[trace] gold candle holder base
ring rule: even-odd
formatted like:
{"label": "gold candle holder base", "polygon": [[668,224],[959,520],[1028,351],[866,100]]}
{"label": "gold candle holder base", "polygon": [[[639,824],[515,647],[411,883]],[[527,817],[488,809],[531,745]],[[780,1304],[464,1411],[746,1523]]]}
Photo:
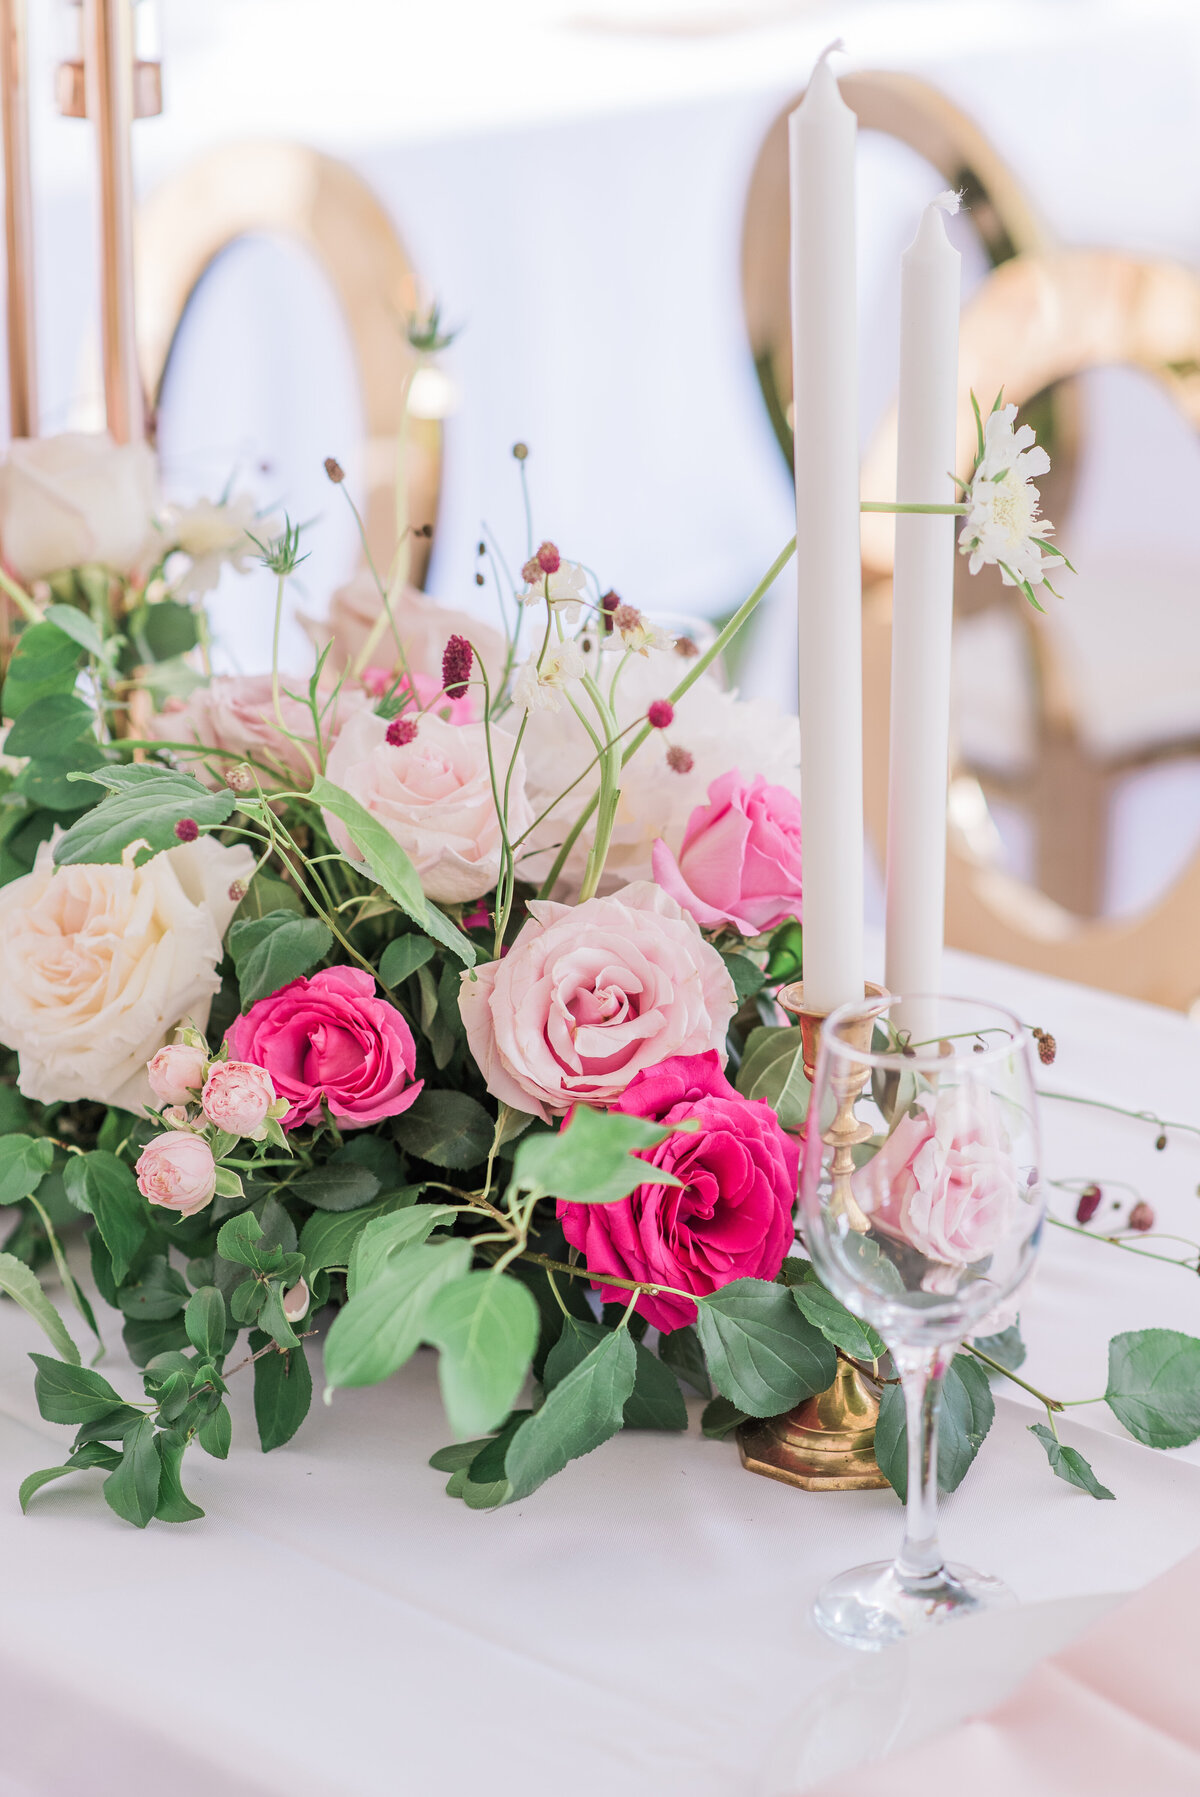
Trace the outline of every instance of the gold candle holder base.
{"label": "gold candle holder base", "polygon": [[[808,1491],[878,1489],[888,1485],[874,1457],[874,1436],[879,1404],[863,1377],[852,1363],[840,1357],[834,1384],[777,1418],[741,1424],[737,1432],[740,1457],[745,1468]],[[802,982],[781,988],[777,999],[783,1009],[799,1020],[802,1036],[802,1063],[808,1081],[813,1082],[824,1014],[805,1007]],[[830,1132],[850,1167],[852,1145],[870,1134],[870,1129],[857,1124],[852,1111],[857,1093],[846,1093]],[[847,1040],[864,1051],[869,1049],[873,1023],[868,1017],[847,1032]],[[869,981],[865,987],[865,998],[886,997],[885,989]],[[854,1204],[847,1190],[846,1204]]]}

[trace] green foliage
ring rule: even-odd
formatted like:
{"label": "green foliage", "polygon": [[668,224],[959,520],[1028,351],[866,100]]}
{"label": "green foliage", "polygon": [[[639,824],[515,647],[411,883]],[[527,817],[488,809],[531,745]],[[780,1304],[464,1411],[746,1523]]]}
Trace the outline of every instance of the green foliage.
{"label": "green foliage", "polygon": [[15,1134],[0,1137],[0,1205],[13,1205],[34,1193],[53,1164],[54,1146],[45,1138]]}
{"label": "green foliage", "polygon": [[63,1175],[68,1199],[80,1210],[91,1214],[110,1256],[112,1280],[118,1285],[123,1282],[149,1228],[148,1206],[137,1188],[135,1176],[129,1167],[113,1154],[100,1149],[68,1158]]}
{"label": "green foliage", "polygon": [[747,1039],[736,1082],[738,1093],[750,1100],[766,1100],[776,1112],[782,1127],[790,1131],[799,1131],[805,1123],[811,1087],[803,1071],[801,1032],[798,1026],[787,1028],[764,1026],[752,1031]]}
{"label": "green foliage", "polygon": [[623,1420],[625,1428],[682,1431],[688,1427],[687,1407],[673,1370],[641,1342],[635,1344],[635,1381],[633,1391],[625,1406]]}
{"label": "green foliage", "polygon": [[260,870],[252,876],[245,896],[238,908],[238,921],[263,918],[276,911],[284,911],[294,915],[304,915],[303,902],[294,887],[284,881],[270,876]]}
{"label": "green foliage", "polygon": [[707,1439],[723,1439],[742,1423],[751,1420],[749,1414],[719,1394],[707,1404],[701,1416],[701,1432]]}
{"label": "green foliage", "polygon": [[494,1134],[494,1121],[480,1104],[466,1093],[455,1090],[435,1090],[426,1086],[410,1107],[395,1120],[394,1129],[397,1140],[409,1154],[434,1166],[455,1170],[465,1170],[478,1165],[486,1159]]}
{"label": "green foliage", "polygon": [[725,1286],[698,1302],[698,1328],[711,1378],[719,1393],[749,1415],[768,1417],[778,1415],[808,1397],[827,1389],[836,1375],[836,1355],[832,1346],[801,1314],[789,1289],[757,1279],[740,1279]]}
{"label": "green foliage", "polygon": [[721,957],[733,983],[736,999],[740,1004],[763,988],[766,979],[761,969],[746,955],[736,952],[724,952]]}
{"label": "green foliage", "polygon": [[686,1325],[659,1335],[658,1357],[701,1396],[707,1399],[712,1398],[712,1387],[699,1338],[693,1325]]}
{"label": "green foliage", "polygon": [[[312,1396],[312,1378],[304,1350],[301,1346],[286,1352],[276,1351],[263,1354],[254,1362],[254,1410],[262,1451],[268,1452],[292,1439],[307,1416]],[[258,1337],[252,1337],[252,1346],[258,1342]]]}
{"label": "green foliage", "polygon": [[1110,1342],[1108,1382],[1104,1399],[1122,1424],[1138,1440],[1154,1448],[1178,1448],[1189,1444],[1200,1436],[1200,1339],[1172,1330],[1156,1328],[1116,1335]]}
{"label": "green foliage", "polygon": [[803,932],[801,923],[797,920],[789,920],[778,927],[769,941],[766,971],[767,982],[774,984],[799,980],[803,971]]}
{"label": "green foliage", "polygon": [[336,1316],[325,1340],[324,1360],[327,1388],[375,1384],[390,1376],[408,1359],[422,1340],[428,1308],[439,1288],[465,1273],[472,1257],[469,1242],[451,1238],[436,1244],[414,1243],[390,1258],[369,1284],[358,1289]]}
{"label": "green foliage", "polygon": [[120,1396],[100,1374],[76,1364],[66,1364],[37,1353],[29,1355],[36,1367],[35,1395],[40,1413],[49,1422],[78,1425],[95,1423],[123,1405]]}
{"label": "green foliage", "polygon": [[538,1311],[534,1299],[522,1283],[493,1271],[471,1271],[440,1286],[429,1303],[424,1324],[424,1337],[439,1349],[439,1381],[448,1420],[457,1435],[481,1434],[500,1425],[508,1415],[528,1373],[538,1334]]}
{"label": "green foliage", "polygon": [[1026,1348],[1021,1335],[1018,1323],[992,1336],[974,1338],[973,1345],[1008,1370],[1015,1371],[1022,1365],[1026,1357]]}
{"label": "green foliage", "polygon": [[185,1496],[181,1483],[181,1461],[187,1445],[187,1437],[174,1431],[160,1431],[153,1440],[159,1461],[159,1477],[156,1502],[153,1514],[158,1520],[174,1523],[203,1519],[204,1511]]}
{"label": "green foliage", "polygon": [[[566,1202],[613,1203],[625,1197],[647,1179],[647,1166],[631,1151],[654,1146],[672,1131],[636,1117],[579,1107],[568,1125],[556,1133],[540,1133],[523,1140],[514,1155],[512,1189],[547,1194]],[[653,1175],[656,1184],[677,1185],[681,1182],[669,1173],[655,1168]]]}
{"label": "green foliage", "polygon": [[307,1219],[300,1234],[299,1247],[305,1259],[304,1276],[311,1286],[314,1276],[324,1268],[348,1268],[355,1242],[369,1223],[415,1202],[421,1187],[408,1187],[357,1211],[317,1213]]}
{"label": "green foliage", "polygon": [[196,646],[198,640],[196,616],[191,607],[171,599],[164,599],[144,608],[137,618],[135,632],[145,661],[163,662],[184,655]]}
{"label": "green foliage", "polygon": [[432,959],[437,952],[437,945],[427,936],[413,932],[396,938],[387,944],[379,961],[378,976],[382,984],[390,988],[395,988]]}
{"label": "green foliage", "polygon": [[118,1301],[123,1314],[135,1321],[160,1322],[174,1317],[183,1311],[190,1295],[186,1280],[170,1263],[166,1254],[156,1254],[148,1257],[139,1268],[134,1279],[118,1287]]}
{"label": "green foliage", "polygon": [[13,792],[20,795],[31,807],[39,807],[54,813],[77,813],[80,803],[80,787],[75,776],[88,773],[106,764],[106,754],[93,739],[83,738],[75,741],[68,741],[30,761],[13,782]]}
{"label": "green foliage", "polygon": [[207,1285],[199,1288],[187,1302],[184,1315],[185,1327],[189,1341],[199,1355],[214,1361],[223,1353],[227,1323],[225,1301],[222,1294],[215,1286]]}
{"label": "green foliage", "polygon": [[21,633],[4,683],[0,709],[7,718],[17,720],[40,699],[73,693],[81,655],[78,645],[54,623],[44,621],[26,627]]}
{"label": "green foliage", "polygon": [[[873,1329],[854,1315],[820,1283],[811,1264],[792,1258],[784,1262],[784,1277],[803,1316],[835,1347],[851,1358],[865,1362],[878,1361],[887,1353],[884,1344]],[[797,1279],[798,1272],[804,1275]]]}
{"label": "green foliage", "polygon": [[38,1323],[57,1351],[67,1361],[78,1367],[81,1358],[79,1351],[57,1311],[45,1294],[35,1273],[23,1262],[8,1253],[0,1252],[0,1291],[14,1300]]}
{"label": "green foliage", "polygon": [[56,865],[118,863],[131,842],[144,838],[152,853],[178,846],[174,826],[187,817],[201,826],[216,826],[226,821],[235,807],[234,795],[228,791],[211,792],[187,773],[145,763],[94,770],[86,778],[108,788],[110,793],[67,830],[54,847]]}
{"label": "green foliage", "polygon": [[288,909],[278,909],[263,916],[233,921],[228,933],[229,950],[234,963],[243,1010],[305,974],[327,956],[334,942],[331,931],[316,917],[297,916]]}
{"label": "green foliage", "polygon": [[54,603],[47,607],[43,615],[44,622],[52,625],[70,639],[89,656],[99,661],[107,659],[108,649],[97,625],[88,614],[73,606]]}
{"label": "green foliage", "polygon": [[628,1330],[620,1329],[608,1334],[551,1390],[541,1408],[525,1419],[515,1432],[504,1457],[504,1478],[509,1488],[506,1499],[514,1501],[528,1495],[573,1460],[591,1452],[620,1430],[636,1378],[636,1349]]}
{"label": "green foliage", "polygon": [[380,1192],[380,1180],[368,1167],[350,1162],[341,1164],[331,1161],[302,1175],[291,1183],[291,1190],[306,1203],[321,1211],[338,1213],[358,1210],[370,1204]]}
{"label": "green foliage", "polygon": [[[954,1492],[962,1482],[993,1422],[995,1406],[984,1368],[967,1354],[956,1355],[945,1375],[940,1412],[938,1447],[938,1484],[941,1491]],[[903,1501],[907,1490],[907,1433],[903,1394],[898,1384],[883,1387],[875,1437],[875,1455],[881,1471]]]}
{"label": "green foliage", "polygon": [[155,1426],[152,1418],[144,1417],[131,1427],[125,1438],[121,1462],[105,1479],[103,1489],[105,1499],[118,1516],[143,1529],[153,1517],[158,1503],[161,1464],[155,1442]]}
{"label": "green foliage", "polygon": [[1115,1495],[1098,1481],[1089,1462],[1076,1450],[1061,1443],[1051,1429],[1043,1424],[1030,1425],[1030,1430],[1045,1448],[1050,1466],[1055,1475],[1098,1500],[1111,1500]]}

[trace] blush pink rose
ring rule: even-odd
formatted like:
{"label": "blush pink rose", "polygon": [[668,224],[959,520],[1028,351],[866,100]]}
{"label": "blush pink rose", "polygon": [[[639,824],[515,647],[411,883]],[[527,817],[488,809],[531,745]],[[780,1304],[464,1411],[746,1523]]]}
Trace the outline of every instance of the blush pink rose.
{"label": "blush pink rose", "polygon": [[143,1150],[135,1166],[137,1185],[143,1196],[152,1204],[189,1216],[204,1208],[214,1196],[216,1168],[213,1155],[205,1140],[186,1131],[174,1130],[153,1137]]}
{"label": "blush pink rose", "polygon": [[547,1120],[578,1102],[608,1107],[620,1097],[636,1074],[670,1057],[717,1051],[723,1060],[726,1030],[738,1003],[724,962],[677,903],[649,882],[636,882],[607,897],[597,897],[573,907],[546,900],[529,903],[530,916],[504,958],[463,975],[459,1002],[470,1048],[490,1091],[499,1101]]}
{"label": "blush pink rose", "polygon": [[707,929],[729,924],[746,936],[755,936],[786,920],[801,917],[802,893],[801,802],[787,788],[769,783],[759,774],[748,784],[735,769],[714,780],[708,788],[708,804],[694,809],[689,820],[677,861],[661,838],[653,844],[652,863],[655,880]]}
{"label": "blush pink rose", "polygon": [[[312,780],[312,765],[318,765],[312,715],[307,705],[281,693],[280,712],[287,734],[280,728],[274,707],[271,675],[217,676],[206,686],[197,688],[186,701],[168,700],[165,709],[149,721],[148,734],[160,741],[193,742],[242,756],[276,770],[280,781],[307,787]],[[322,721],[322,739],[327,750],[348,716],[365,709],[368,702],[365,692],[344,686]],[[210,785],[217,782],[201,762],[186,763],[190,771]],[[261,765],[255,769],[265,788],[274,783]],[[308,681],[284,680],[283,685],[302,691]]]}
{"label": "blush pink rose", "polygon": [[259,1001],[235,1020],[226,1037],[232,1058],[266,1069],[277,1095],[291,1106],[280,1122],[285,1131],[318,1121],[324,1101],[342,1129],[360,1127],[406,1111],[424,1085],[413,1079],[416,1051],[411,1029],[398,1009],[377,996],[374,979],[362,969],[338,966],[295,981]]}
{"label": "blush pink rose", "polygon": [[161,1104],[175,1106],[184,1105],[196,1098],[204,1082],[209,1057],[205,1049],[182,1043],[175,1043],[160,1048],[147,1064],[147,1075],[152,1093]]}
{"label": "blush pink rose", "polygon": [[204,1085],[201,1101],[204,1117],[218,1129],[237,1136],[252,1136],[262,1127],[276,1095],[270,1075],[264,1067],[248,1062],[231,1060],[214,1064]]}
{"label": "blush pink rose", "polygon": [[442,720],[456,725],[480,721],[481,704],[470,689],[454,699],[445,694],[439,678],[414,671],[411,687],[407,676],[397,676],[383,667],[372,667],[363,671],[362,686],[375,700],[393,692],[398,701],[411,690],[415,692],[416,706],[407,710],[405,715],[413,716],[428,709]]}
{"label": "blush pink rose", "polygon": [[[558,1204],[566,1240],[581,1253],[604,1300],[627,1302],[629,1293],[604,1284],[604,1274],[647,1283],[660,1283],[704,1295],[742,1277],[774,1280],[792,1244],[799,1144],[784,1133],[768,1103],[743,1099],[724,1077],[716,1052],[674,1057],[637,1074],[612,1109],[661,1123],[698,1122],[698,1131],[673,1135],[640,1155],[650,1166],[677,1176],[680,1187],[647,1181],[618,1204]],[[659,1330],[670,1331],[696,1320],[696,1305],[679,1296],[641,1294],[634,1308]]]}
{"label": "blush pink rose", "polygon": [[1013,1231],[1018,1206],[1024,1203],[1017,1171],[998,1113],[990,1131],[982,1123],[978,1112],[959,1103],[952,1087],[936,1095],[927,1092],[916,1099],[876,1154],[853,1174],[852,1193],[874,1227],[906,1243],[931,1260],[955,1267],[967,1266],[993,1253]]}

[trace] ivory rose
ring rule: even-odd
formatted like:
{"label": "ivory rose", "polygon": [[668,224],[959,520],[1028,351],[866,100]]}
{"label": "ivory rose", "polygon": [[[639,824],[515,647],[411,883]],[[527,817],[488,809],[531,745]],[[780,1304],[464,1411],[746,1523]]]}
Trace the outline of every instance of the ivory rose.
{"label": "ivory rose", "polygon": [[423,1082],[413,1080],[416,1052],[410,1026],[396,1008],[377,996],[373,976],[356,968],[338,966],[295,981],[261,1000],[236,1019],[227,1034],[231,1057],[266,1070],[275,1092],[291,1106],[281,1121],[285,1131],[320,1120],[325,1104],[341,1129],[360,1127],[405,1112],[421,1091]]}
{"label": "ivory rose", "polygon": [[201,1102],[204,1117],[218,1129],[237,1136],[252,1137],[262,1128],[276,1095],[269,1073],[262,1067],[246,1062],[231,1060],[214,1064],[203,1087]]}
{"label": "ivory rose", "polygon": [[654,843],[652,859],[654,878],[707,929],[730,924],[744,936],[755,936],[790,918],[800,918],[802,904],[800,801],[789,789],[769,783],[759,774],[749,783],[734,769],[716,778],[708,788],[708,803],[692,812],[677,859],[661,838]]}
{"label": "ivory rose", "polygon": [[[639,1155],[651,1168],[672,1174],[682,1182],[678,1187],[655,1182],[652,1175],[627,1198],[611,1205],[558,1204],[558,1213],[568,1242],[580,1251],[604,1301],[629,1300],[619,1287],[605,1285],[604,1274],[706,1294],[742,1277],[774,1280],[792,1244],[799,1150],[797,1142],[784,1133],[766,1100],[750,1101],[739,1095],[723,1074],[717,1052],[674,1057],[636,1074],[612,1109],[667,1125],[689,1121],[699,1128],[674,1134]],[[670,1331],[695,1320],[696,1304],[670,1294],[641,1294],[634,1308],[660,1330]]]}
{"label": "ivory rose", "polygon": [[723,1060],[726,1029],[737,1005],[733,984],[722,960],[677,902],[648,882],[636,882],[613,895],[571,907],[550,901],[530,902],[530,916],[505,957],[463,976],[459,1002],[470,1048],[489,1090],[499,1101],[547,1120],[578,1102],[606,1106],[616,1102],[638,1072],[673,1056],[716,1052]]}
{"label": "ivory rose", "polygon": [[150,560],[154,546],[153,517],[156,505],[156,466],[153,452],[144,442],[117,446],[107,434],[65,433],[45,438],[12,442],[0,472],[0,553],[9,569],[27,583],[82,564],[100,564],[119,574],[129,574]]}
{"label": "ivory rose", "polygon": [[920,1093],[875,1155],[853,1174],[853,1194],[875,1228],[908,1244],[933,1261],[961,1268],[992,1254],[1012,1232],[1024,1198],[999,1112],[992,1112],[993,1129],[985,1128],[977,1111],[960,1102],[960,1090],[950,1087],[936,1093]]}
{"label": "ivory rose", "polygon": [[137,1184],[143,1196],[151,1203],[187,1216],[195,1214],[211,1201],[215,1188],[215,1163],[211,1149],[202,1138],[184,1131],[170,1131],[152,1138],[140,1155],[135,1168]]}
{"label": "ivory rose", "polygon": [[44,1103],[88,1099],[137,1112],[153,1095],[146,1064],[185,1018],[201,1030],[220,980],[217,969],[223,953],[222,938],[237,905],[229,897],[231,882],[249,882],[255,859],[246,846],[225,847],[206,835],[134,867],[113,865],[54,866],[49,843],[40,848],[33,871],[0,889],[0,1041],[20,1054],[19,1090]]}
{"label": "ivory rose", "polygon": [[[286,730],[281,730],[275,709],[270,675],[217,676],[206,686],[196,688],[187,700],[172,699],[149,721],[148,734],[163,742],[194,742],[273,767],[288,785],[309,786],[317,761],[313,717],[307,705],[280,692],[280,713]],[[367,706],[367,695],[356,689],[344,687],[322,720],[322,738],[327,749],[348,716]],[[202,762],[188,762],[188,770],[211,786],[220,781]],[[256,770],[264,788],[274,784],[261,765]],[[308,682],[289,682],[286,676],[281,685],[298,690]]]}
{"label": "ivory rose", "polygon": [[[516,749],[514,736],[500,727],[480,724],[455,725],[429,713],[404,715],[418,726],[412,741],[394,746],[387,741],[388,723],[376,714],[363,711],[345,725],[327,760],[327,779],[350,794],[387,829],[412,860],[425,894],[439,902],[458,903],[478,898],[494,888],[500,872],[502,839],[489,764],[489,734],[498,787],[502,793]],[[509,792],[508,819],[510,838],[519,837],[535,816],[526,795],[524,761],[517,752]],[[360,858],[342,821],[326,812],[326,824],[336,845],[352,858]]]}

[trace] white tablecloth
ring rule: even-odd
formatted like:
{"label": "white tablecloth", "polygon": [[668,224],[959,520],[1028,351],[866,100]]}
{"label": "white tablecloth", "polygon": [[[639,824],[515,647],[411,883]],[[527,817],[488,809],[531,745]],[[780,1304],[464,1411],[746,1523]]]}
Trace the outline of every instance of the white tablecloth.
{"label": "white tablecloth", "polygon": [[[24,1312],[0,1309],[0,1797],[118,1796],[171,1790],[172,1796],[449,1797],[539,1797],[568,1790],[576,1797],[756,1797],[763,1768],[792,1710],[847,1660],[808,1620],[815,1588],[836,1569],[893,1551],[901,1516],[891,1492],[808,1495],[742,1471],[734,1444],[687,1436],[622,1435],[521,1504],[480,1515],[447,1498],[427,1456],[447,1440],[431,1355],[423,1353],[383,1389],[340,1392],[330,1409],[317,1404],[298,1441],[265,1457],[258,1451],[245,1378],[234,1381],[234,1448],[225,1465],[192,1451],[184,1477],[206,1520],[136,1533],[106,1510],[94,1473],[53,1484],[21,1518],[15,1486],[30,1469],[61,1462],[68,1434],[37,1417],[25,1351],[45,1346]],[[1097,1503],[1052,1477],[1027,1425],[1039,1416],[1016,1388],[999,1381],[994,1431],[964,1487],[941,1507],[946,1550],[1004,1576],[1025,1601],[1135,1587],[1200,1544],[1200,1448],[1157,1454],[1125,1438],[1103,1405],[1067,1413],[1062,1434],[1086,1453],[1118,1502]],[[949,957],[952,987],[1006,1001],[1057,1036],[1061,1053],[1046,1082],[1181,1118],[1200,1117],[1200,1033],[1176,1015],[961,956]],[[1196,1280],[1182,1272],[1052,1230],[1024,1319],[1030,1380],[1064,1397],[1103,1391],[1109,1335],[1155,1324],[1200,1331]],[[1147,1128],[1065,1104],[1044,1107],[1050,1176],[1130,1179],[1154,1201],[1162,1227],[1196,1235],[1200,1144],[1179,1136],[1159,1155]],[[108,1314],[109,1377],[140,1396]]]}

